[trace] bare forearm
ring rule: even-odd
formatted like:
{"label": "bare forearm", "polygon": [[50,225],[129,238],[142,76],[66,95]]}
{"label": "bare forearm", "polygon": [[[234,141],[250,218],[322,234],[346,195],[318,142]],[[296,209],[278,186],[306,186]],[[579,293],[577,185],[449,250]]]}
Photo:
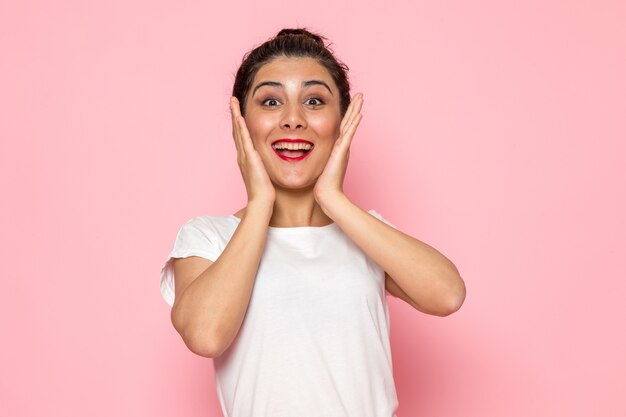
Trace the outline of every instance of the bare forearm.
{"label": "bare forearm", "polygon": [[380,221],[351,202],[344,194],[333,199],[324,206],[324,210],[351,239],[370,257],[381,266],[409,297],[425,312],[442,316],[452,313],[460,307],[465,297],[465,285],[455,265],[436,249]]}
{"label": "bare forearm", "polygon": [[218,356],[232,343],[242,324],[251,296],[261,257],[266,243],[269,220],[271,216],[271,208],[257,207],[249,205],[246,212],[222,254],[202,274],[192,281],[182,294],[173,316],[183,330],[184,335],[203,351],[211,351],[213,356]]}

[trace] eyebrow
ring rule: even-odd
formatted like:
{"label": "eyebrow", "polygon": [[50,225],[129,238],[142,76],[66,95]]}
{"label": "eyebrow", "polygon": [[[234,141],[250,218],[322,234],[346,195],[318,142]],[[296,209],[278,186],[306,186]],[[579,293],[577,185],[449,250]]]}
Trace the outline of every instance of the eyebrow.
{"label": "eyebrow", "polygon": [[[302,82],[301,85],[304,88],[313,85],[322,85],[333,95],[331,90],[327,83],[321,80],[308,80]],[[282,88],[284,88],[284,85],[282,83],[274,81],[265,81],[255,85],[252,95],[253,96],[260,87],[265,86],[272,86]]]}

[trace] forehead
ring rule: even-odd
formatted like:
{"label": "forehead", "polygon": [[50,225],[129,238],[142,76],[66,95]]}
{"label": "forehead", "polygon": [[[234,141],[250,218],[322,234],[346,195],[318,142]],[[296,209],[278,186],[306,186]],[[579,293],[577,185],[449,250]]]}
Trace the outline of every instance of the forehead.
{"label": "forehead", "polygon": [[326,81],[335,92],[336,87],[327,69],[316,60],[312,58],[294,57],[279,57],[262,66],[258,71],[253,82],[254,85],[263,81],[278,81],[282,83],[287,87],[291,84],[294,86],[299,86],[301,80],[316,79],[320,79]]}

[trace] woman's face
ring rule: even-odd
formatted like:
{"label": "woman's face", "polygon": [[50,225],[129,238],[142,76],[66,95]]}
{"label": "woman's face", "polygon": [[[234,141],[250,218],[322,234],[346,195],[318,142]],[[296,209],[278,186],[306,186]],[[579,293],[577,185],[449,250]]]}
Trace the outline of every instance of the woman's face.
{"label": "woman's face", "polygon": [[[328,71],[313,58],[292,58],[280,57],[261,67],[256,75],[246,99],[245,120],[256,151],[260,154],[270,178],[275,186],[290,189],[303,189],[312,188],[325,166],[340,130],[341,116],[339,91]],[[302,139],[312,143],[313,147],[302,160],[295,161],[282,159],[271,145],[278,140],[285,139]]]}

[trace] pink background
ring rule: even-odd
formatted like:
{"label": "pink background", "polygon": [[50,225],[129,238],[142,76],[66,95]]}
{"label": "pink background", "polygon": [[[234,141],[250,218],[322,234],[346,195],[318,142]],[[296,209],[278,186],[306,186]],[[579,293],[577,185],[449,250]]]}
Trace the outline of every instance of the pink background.
{"label": "pink background", "polygon": [[245,205],[246,194],[236,162],[228,104],[235,72],[245,52],[285,27],[304,26],[329,36],[336,54],[350,66],[354,92],[364,91],[363,119],[354,139],[345,191],[362,209],[374,208],[403,231],[438,248],[456,264],[467,284],[467,299],[460,311],[446,318],[424,315],[390,296],[393,361],[400,404],[398,416],[626,416],[625,248],[626,220],[626,8],[622,1],[478,1],[348,3],[332,1],[231,3],[140,1],[7,1],[0,3],[0,150],[2,286],[0,368],[0,414],[4,416],[220,416],[211,360],[190,353],[170,323],[169,308],[159,293],[159,271],[183,222],[199,214],[228,215]]}

